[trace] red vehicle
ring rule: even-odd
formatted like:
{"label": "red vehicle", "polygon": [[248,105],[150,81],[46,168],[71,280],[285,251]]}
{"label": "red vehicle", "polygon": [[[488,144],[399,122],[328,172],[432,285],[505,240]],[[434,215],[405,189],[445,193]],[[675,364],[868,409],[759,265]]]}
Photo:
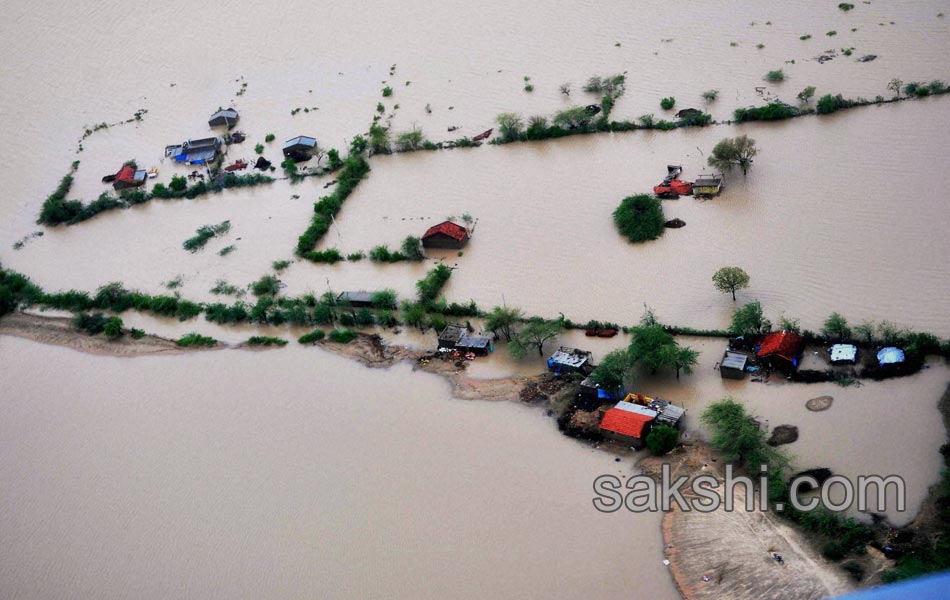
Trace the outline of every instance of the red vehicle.
{"label": "red vehicle", "polygon": [[668,175],[662,182],[654,187],[654,194],[660,198],[670,198],[675,199],[682,195],[692,195],[693,182],[683,181],[678,178],[682,171],[682,167],[677,165],[668,165]]}

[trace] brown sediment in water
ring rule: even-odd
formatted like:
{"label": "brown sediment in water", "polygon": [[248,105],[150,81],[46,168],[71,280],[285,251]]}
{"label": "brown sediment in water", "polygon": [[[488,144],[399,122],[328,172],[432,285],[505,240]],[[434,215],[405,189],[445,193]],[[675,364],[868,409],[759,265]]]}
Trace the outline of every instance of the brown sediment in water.
{"label": "brown sediment in water", "polygon": [[174,354],[224,348],[220,344],[215,347],[179,347],[174,340],[148,334],[138,340],[126,335],[112,341],[102,335],[90,336],[75,330],[69,318],[33,315],[28,313],[16,312],[0,318],[0,336],[7,335],[18,337],[49,345],[61,346],[89,354],[126,357],[166,354]]}

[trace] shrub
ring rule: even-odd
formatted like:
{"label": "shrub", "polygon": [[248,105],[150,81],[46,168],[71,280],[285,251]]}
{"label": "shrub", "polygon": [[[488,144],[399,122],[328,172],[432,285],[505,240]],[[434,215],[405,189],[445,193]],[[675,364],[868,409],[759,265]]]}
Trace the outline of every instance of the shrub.
{"label": "shrub", "polygon": [[396,307],[397,295],[395,291],[391,289],[385,289],[373,293],[371,301],[374,308],[381,309],[393,309]]}
{"label": "shrub", "polygon": [[276,135],[272,133],[268,133],[265,137],[265,142],[269,143],[275,140]]}
{"label": "shrub", "polygon": [[416,284],[419,300],[424,303],[430,303],[434,301],[451,276],[452,269],[445,264],[440,264],[426,273],[426,276]]}
{"label": "shrub", "polygon": [[177,340],[176,344],[180,347],[212,347],[219,343],[215,339],[195,333],[190,333]]}
{"label": "shrub", "polygon": [[[339,172],[337,180],[337,186],[333,193],[320,199],[314,206],[315,213],[309,227],[298,239],[296,251],[298,255],[311,251],[319,240],[328,232],[331,219],[370,169],[369,165],[360,153],[348,156]],[[362,146],[354,140],[353,146]]]}
{"label": "shrub", "polygon": [[769,71],[765,76],[764,79],[770,82],[782,82],[786,78],[782,69]]}
{"label": "shrub", "polygon": [[50,225],[54,225],[66,222],[72,219],[75,214],[81,209],[81,203],[77,201],[67,201],[66,197],[71,187],[73,180],[71,173],[64,176],[55,190],[47,198],[44,202],[37,222],[40,224]]}
{"label": "shrub", "polygon": [[108,319],[101,313],[90,314],[84,313],[78,313],[73,318],[72,323],[75,328],[84,332],[91,336],[104,332]]}
{"label": "shrub", "polygon": [[672,97],[666,97],[660,100],[660,104],[661,108],[665,110],[671,110],[675,105],[675,98],[671,96]]}
{"label": "shrub", "polygon": [[715,101],[717,99],[719,91],[718,89],[712,89],[706,91],[702,93],[702,97],[709,102]]}
{"label": "shrub", "polygon": [[312,251],[302,254],[304,258],[316,263],[327,263],[331,264],[344,260],[343,255],[335,248],[331,248],[321,251]]}
{"label": "shrub", "polygon": [[838,8],[846,12],[852,10],[854,7],[854,5],[849,3],[840,3],[839,5],[838,3]]}
{"label": "shrub", "polygon": [[264,275],[251,285],[251,291],[256,296],[270,296],[275,295],[279,292],[280,286],[280,281],[275,275]]}
{"label": "shrub", "polygon": [[391,251],[386,245],[378,245],[370,250],[369,255],[370,260],[374,262],[386,262],[391,263],[403,261],[407,258],[404,254],[398,251]]}
{"label": "shrub", "polygon": [[122,334],[123,323],[122,319],[116,316],[114,316],[107,319],[104,325],[103,331],[106,337],[113,339],[119,338]]}
{"label": "shrub", "polygon": [[576,106],[557,112],[552,120],[554,126],[568,130],[587,130],[591,119],[591,115],[584,106]]}
{"label": "shrub", "polygon": [[364,307],[356,311],[354,317],[356,326],[366,327],[375,324],[375,319],[371,311]]}
{"label": "shrub", "polygon": [[246,342],[251,346],[285,346],[288,342],[282,338],[266,336],[253,336]]}
{"label": "shrub", "polygon": [[646,444],[654,455],[662,455],[666,454],[676,446],[678,441],[679,433],[675,428],[663,424],[659,424],[652,429],[645,439]]}
{"label": "shrub", "polygon": [[822,330],[822,334],[829,339],[843,341],[851,338],[852,332],[845,317],[834,311],[825,321]]}
{"label": "shrub", "polygon": [[131,328],[130,335],[133,339],[138,340],[144,338],[146,334],[144,330],[136,328]]}
{"label": "shrub", "polygon": [[323,330],[317,329],[313,331],[298,338],[298,342],[301,344],[314,344],[324,338],[326,334]]}
{"label": "shrub", "polygon": [[349,329],[335,329],[330,332],[328,336],[330,340],[336,343],[346,344],[352,341],[356,338],[356,333]]}
{"label": "shrub", "polygon": [[819,98],[816,108],[817,114],[828,114],[833,113],[842,108],[848,108],[854,105],[852,101],[844,99],[840,94],[836,95],[826,94]]}
{"label": "shrub", "polygon": [[654,114],[644,114],[638,118],[643,128],[652,128],[654,125]]}
{"label": "shrub", "polygon": [[734,118],[737,122],[758,121],[767,121],[787,119],[797,116],[799,112],[797,109],[781,102],[773,102],[761,107],[737,108],[734,112]]}
{"label": "shrub", "polygon": [[346,256],[346,260],[355,262],[364,259],[366,256],[363,251],[358,251],[349,254]]}
{"label": "shrub", "polygon": [[168,188],[175,192],[180,192],[184,191],[187,187],[187,181],[186,177],[179,175],[174,175],[169,184]]}
{"label": "shrub", "polygon": [[257,155],[258,154],[262,154],[264,150],[265,149],[263,144],[259,143],[257,144],[256,144],[254,149]]}
{"label": "shrub", "polygon": [[521,117],[514,113],[502,113],[496,116],[496,121],[499,126],[499,131],[502,141],[507,142],[517,141],[520,138],[523,125]]}
{"label": "shrub", "polygon": [[753,301],[736,310],[733,315],[729,331],[735,335],[751,335],[755,334],[766,333],[771,330],[771,322],[764,317],[761,305],[758,301]]}
{"label": "shrub", "polygon": [[812,36],[809,34],[804,34],[806,35],[801,35],[799,39],[803,41],[810,39],[811,39]]}
{"label": "shrub", "polygon": [[193,253],[204,247],[209,240],[217,236],[226,234],[230,229],[230,221],[224,221],[216,225],[206,225],[201,227],[196,230],[196,235],[188,239],[183,242],[183,248]]}
{"label": "shrub", "polygon": [[652,196],[645,194],[639,194],[624,199],[613,214],[614,220],[618,230],[633,243],[657,239],[664,231],[664,220],[663,211],[659,201]]}
{"label": "shrub", "polygon": [[291,261],[287,260],[280,260],[272,262],[272,268],[276,271],[280,271],[285,269],[291,265]]}
{"label": "shrub", "polygon": [[403,151],[413,151],[419,149],[425,140],[422,130],[415,126],[412,130],[401,133],[397,136],[396,143],[399,149]]}
{"label": "shrub", "polygon": [[383,97],[388,97],[392,96],[393,91],[391,87],[387,86],[383,88],[382,93]]}
{"label": "shrub", "polygon": [[410,261],[422,261],[425,257],[421,242],[421,240],[417,237],[409,235],[403,241],[401,245],[402,254]]}
{"label": "shrub", "polygon": [[670,121],[666,120],[661,120],[656,123],[656,128],[665,131],[671,130],[676,128],[676,124]]}

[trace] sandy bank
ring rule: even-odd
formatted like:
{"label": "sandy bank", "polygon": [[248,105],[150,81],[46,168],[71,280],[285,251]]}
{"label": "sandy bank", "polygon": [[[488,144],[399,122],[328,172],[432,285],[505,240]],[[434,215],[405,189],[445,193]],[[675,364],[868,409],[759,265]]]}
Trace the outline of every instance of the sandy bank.
{"label": "sandy bank", "polygon": [[60,346],[91,354],[124,357],[166,354],[173,354],[216,349],[195,347],[184,348],[177,346],[176,341],[148,334],[140,339],[134,339],[127,335],[111,340],[101,335],[90,336],[75,330],[69,318],[42,316],[19,312],[15,312],[0,319],[0,334],[18,337],[49,345]]}

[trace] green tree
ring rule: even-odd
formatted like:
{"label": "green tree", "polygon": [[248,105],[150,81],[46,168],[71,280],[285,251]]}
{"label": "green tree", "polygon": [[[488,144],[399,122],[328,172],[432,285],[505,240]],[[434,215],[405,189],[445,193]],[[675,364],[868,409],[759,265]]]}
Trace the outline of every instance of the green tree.
{"label": "green tree", "polygon": [[412,130],[401,133],[397,136],[397,146],[404,151],[411,151],[419,149],[425,140],[422,130],[415,126]]}
{"label": "green tree", "polygon": [[539,319],[532,319],[526,323],[522,329],[513,335],[508,347],[513,357],[520,358],[526,355],[529,349],[536,348],[540,356],[544,356],[543,346],[545,342],[558,336],[564,327],[560,320],[550,321]]}
{"label": "green tree", "polygon": [[495,118],[499,126],[499,132],[504,141],[509,142],[518,140],[521,134],[523,122],[520,116],[514,113],[501,113]]}
{"label": "green tree", "polygon": [[671,451],[678,444],[679,432],[674,428],[664,424],[659,424],[652,429],[645,439],[646,444],[653,454],[657,456],[664,455]]}
{"label": "green tree", "polygon": [[722,267],[711,277],[716,289],[723,293],[731,293],[734,301],[736,301],[736,290],[748,287],[750,282],[750,277],[744,270],[739,267]]}
{"label": "green tree", "polygon": [[739,166],[745,176],[758,152],[755,140],[744,135],[734,138],[725,138],[716,144],[708,160],[709,165],[722,171],[729,170],[734,166]]}
{"label": "green tree", "polygon": [[674,366],[674,350],[677,346],[673,336],[659,325],[648,325],[631,328],[632,340],[628,349],[629,355],[632,362],[654,373],[661,368]]}
{"label": "green tree", "polygon": [[392,309],[396,306],[397,296],[396,292],[391,289],[385,289],[373,293],[371,300],[372,306],[377,309]]}
{"label": "green tree", "polygon": [[658,238],[664,232],[664,217],[662,207],[658,199],[647,194],[640,194],[622,199],[621,203],[613,214],[615,224],[621,233],[634,243]]}
{"label": "green tree", "polygon": [[746,304],[734,312],[729,330],[733,335],[751,335],[765,333],[771,330],[771,322],[764,317],[761,305],[757,300]]}
{"label": "green tree", "polygon": [[384,153],[389,152],[390,141],[389,140],[389,129],[377,123],[373,123],[370,127],[369,132],[369,145],[373,152],[374,153]]}
{"label": "green tree", "polygon": [[815,86],[807,86],[796,96],[802,104],[807,104],[812,97],[814,97],[816,90]]}
{"label": "green tree", "polygon": [[280,281],[275,275],[265,275],[251,285],[251,291],[256,296],[274,295],[278,293],[280,288]]}
{"label": "green tree", "polygon": [[903,81],[894,77],[887,85],[887,89],[894,92],[895,96],[899,98],[903,87]]}
{"label": "green tree", "polygon": [[633,362],[628,350],[622,348],[610,352],[605,356],[590,375],[590,379],[605,389],[612,392],[622,388],[632,375]]}
{"label": "green tree", "polygon": [[485,321],[485,327],[497,335],[503,335],[507,341],[511,341],[515,331],[515,326],[523,320],[523,313],[520,309],[504,306],[496,306],[487,315]]}
{"label": "green tree", "polygon": [[679,379],[681,370],[687,375],[692,374],[693,368],[698,362],[698,358],[699,352],[689,347],[681,347],[677,346],[671,360],[676,372],[676,378]]}
{"label": "green tree", "polygon": [[184,191],[187,187],[187,180],[184,176],[178,175],[172,176],[172,178],[168,186],[172,190],[178,192]]}
{"label": "green tree", "polygon": [[587,111],[586,107],[580,106],[576,106],[557,112],[551,122],[556,126],[569,130],[584,129],[588,126],[592,115]]}
{"label": "green tree", "polygon": [[852,332],[845,317],[834,311],[825,321],[822,330],[822,334],[829,339],[838,340],[845,340],[851,338]]}

